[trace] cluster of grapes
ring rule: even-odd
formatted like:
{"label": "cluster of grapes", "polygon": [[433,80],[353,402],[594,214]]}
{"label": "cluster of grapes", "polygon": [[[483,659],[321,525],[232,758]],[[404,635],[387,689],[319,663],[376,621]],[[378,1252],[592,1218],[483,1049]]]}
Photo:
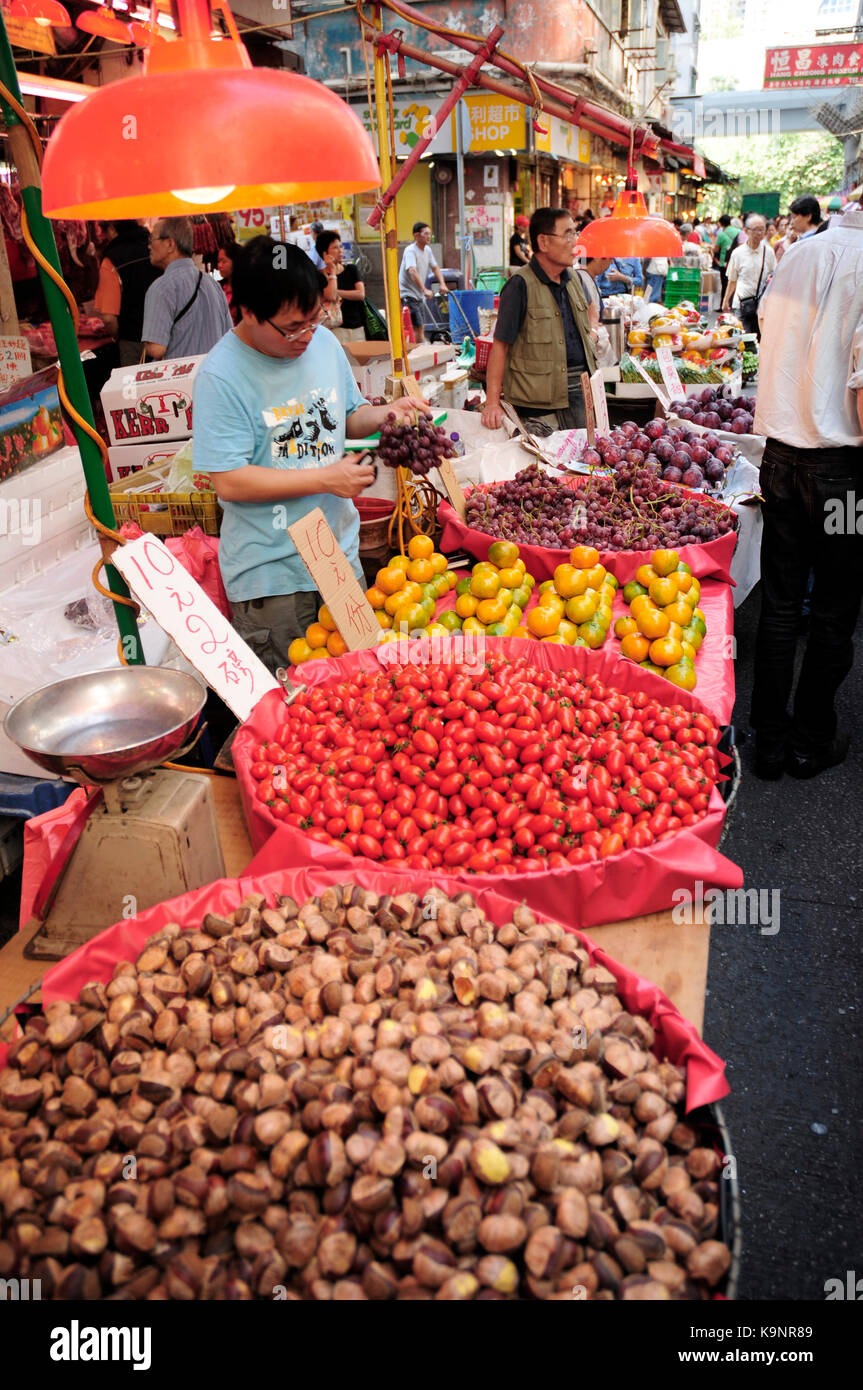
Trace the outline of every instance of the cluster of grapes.
{"label": "cluster of grapes", "polygon": [[612,476],[593,473],[585,486],[576,490],[547,476],[536,463],[522,470],[514,479],[471,494],[467,504],[466,519],[469,526],[485,533],[529,544],[561,549],[584,543],[606,550],[648,551],[661,547],[703,543],[737,528],[737,516],[728,508],[690,498],[664,483],[655,465],[623,463]]}
{"label": "cluster of grapes", "polygon": [[466,502],[466,522],[474,529],[520,543],[551,547],[570,547],[576,543],[581,515],[578,498],[569,487],[561,485],[542,470],[536,462],[524,468],[511,480],[494,485],[485,491],[475,490]]}
{"label": "cluster of grapes", "polygon": [[401,420],[391,411],[381,429],[377,454],[384,464],[393,468],[404,467],[416,474],[425,475],[443,459],[455,456],[457,450],[442,427],[434,425],[431,419],[425,416],[418,416],[414,424]]}

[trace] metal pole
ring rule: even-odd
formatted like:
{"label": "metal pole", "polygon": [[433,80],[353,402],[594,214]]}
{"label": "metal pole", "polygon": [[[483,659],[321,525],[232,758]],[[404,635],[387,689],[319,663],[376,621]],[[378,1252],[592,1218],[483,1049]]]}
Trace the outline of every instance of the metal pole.
{"label": "metal pole", "polygon": [[455,123],[456,133],[456,159],[458,202],[458,232],[460,251],[460,267],[465,288],[470,289],[469,264],[467,254],[467,236],[464,175],[463,136],[463,123],[466,113],[465,103],[460,99],[456,111]]}
{"label": "metal pole", "polygon": [[[388,332],[391,348],[393,376],[405,375],[406,355],[402,323],[398,276],[398,240],[395,203],[391,202],[385,209],[381,225],[381,239]],[[394,153],[390,148],[386,85],[385,52],[379,45],[374,48],[375,105],[378,140],[378,154],[383,187],[388,188],[392,182]],[[377,29],[382,30],[380,7],[375,6],[373,23]]]}
{"label": "metal pole", "polygon": [[[40,251],[59,275],[61,268],[52,228],[42,211],[40,169],[29,135],[19,117],[4,100],[0,104],[8,133],[11,156],[18,173],[24,207],[32,235]],[[67,394],[73,406],[91,427],[95,427],[72,317],[66,300],[52,279],[40,266],[39,273],[55,338]],[[71,423],[77,441],[93,513],[102,524],[113,528],[116,524],[99,446],[72,419]],[[133,608],[115,603],[114,609],[126,661],[132,664],[145,664]],[[0,11],[0,80],[19,103],[23,103],[4,20]],[[129,598],[129,592],[123,579],[111,565],[106,565],[107,582],[114,596]]]}

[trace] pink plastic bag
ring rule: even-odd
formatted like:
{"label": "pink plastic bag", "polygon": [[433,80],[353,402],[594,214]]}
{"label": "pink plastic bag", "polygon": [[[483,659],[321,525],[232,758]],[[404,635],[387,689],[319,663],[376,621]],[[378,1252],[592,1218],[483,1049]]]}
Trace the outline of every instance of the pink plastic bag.
{"label": "pink plastic bag", "polygon": [[[223,615],[231,622],[232,609],[223,584],[218,560],[219,538],[206,535],[199,526],[195,526],[179,537],[167,537],[164,542],[172,554],[195,580]],[[120,529],[122,535],[129,540],[136,539],[145,534],[136,523],[127,522]]]}

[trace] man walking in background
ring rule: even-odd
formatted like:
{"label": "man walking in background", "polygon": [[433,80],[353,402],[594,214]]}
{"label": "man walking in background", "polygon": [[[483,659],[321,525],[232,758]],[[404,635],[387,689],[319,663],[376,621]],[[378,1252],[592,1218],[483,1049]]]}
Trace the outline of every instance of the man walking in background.
{"label": "man walking in background", "polygon": [[145,297],[142,334],[146,355],[153,360],[207,354],[225,333],[232,329],[232,321],[225,294],[213,278],[197,269],[192,259],[194,241],[192,221],[185,217],[160,218],[150,236],[150,261],[164,273],[148,289]]}
{"label": "man walking in background", "polygon": [[[858,206],[821,235],[811,236],[781,261],[760,311],[763,333],[754,431],[767,437],[760,473],[764,522],[761,549],[762,608],[757,638],[751,722],[756,731],[756,775],[772,780],[786,771],[799,778],[810,778],[845,760],[849,739],[837,733],[835,697],[853,662],[853,637],[863,594],[863,532],[857,507],[863,494],[863,213]],[[789,715],[800,614],[810,569],[814,574],[809,632],[793,704]]]}
{"label": "man walking in background", "polygon": [[719,219],[719,228],[714,245],[714,265],[719,271],[721,279],[721,294],[724,300],[727,285],[727,271],[728,259],[736,243],[738,234],[737,229],[731,226],[731,217],[727,214],[722,214]]}
{"label": "man walking in background", "polygon": [[432,271],[443,293],[448,293],[448,287],[431,249],[431,229],[425,222],[416,222],[412,228],[413,242],[406,247],[402,258],[399,275],[399,288],[402,305],[408,307],[417,342],[425,341],[423,300],[433,298],[434,291],[425,284]]}
{"label": "man walking in background", "polygon": [[746,219],[746,242],[732,250],[728,263],[728,277],[722,304],[723,312],[731,308],[739,316],[746,333],[759,332],[758,315],[758,304],[776,267],[776,258],[772,248],[765,243],[766,223],[764,216],[753,214]]}

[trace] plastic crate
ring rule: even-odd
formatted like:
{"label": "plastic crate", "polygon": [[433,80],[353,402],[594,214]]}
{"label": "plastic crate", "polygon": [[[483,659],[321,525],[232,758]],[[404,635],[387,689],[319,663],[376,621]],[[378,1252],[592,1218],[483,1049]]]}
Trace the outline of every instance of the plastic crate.
{"label": "plastic crate", "polygon": [[477,338],[475,339],[476,353],[474,369],[486,373],[490,351],[494,340],[492,335]]}
{"label": "plastic crate", "polygon": [[172,463],[168,461],[148,469],[144,469],[119,482],[108,486],[118,527],[128,521],[136,523],[143,531],[163,536],[180,536],[197,524],[207,535],[217,535],[220,529],[222,513],[215,492],[170,493],[164,490]]}
{"label": "plastic crate", "polygon": [[480,331],[477,311],[480,307],[490,309],[494,308],[495,290],[479,290],[451,291],[449,297],[449,322],[454,337],[462,337],[466,326],[475,337]]}
{"label": "plastic crate", "polygon": [[670,267],[666,279],[663,300],[666,307],[672,307],[683,300],[699,301],[701,290],[701,268],[694,268]]}
{"label": "plastic crate", "polygon": [[507,276],[505,272],[493,269],[479,270],[475,278],[475,289],[479,291],[492,291],[497,296],[507,282]]}

